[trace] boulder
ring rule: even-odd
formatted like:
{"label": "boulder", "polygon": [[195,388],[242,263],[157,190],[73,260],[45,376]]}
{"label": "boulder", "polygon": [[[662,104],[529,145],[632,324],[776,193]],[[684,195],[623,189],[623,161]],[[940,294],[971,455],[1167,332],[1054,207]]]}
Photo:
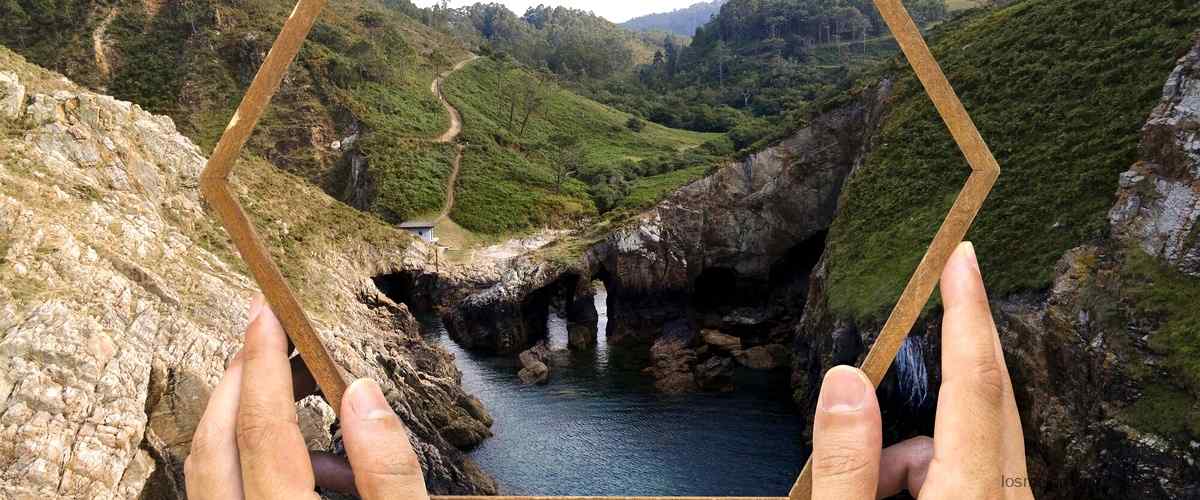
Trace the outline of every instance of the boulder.
{"label": "boulder", "polygon": [[25,107],[26,90],[24,85],[21,84],[16,74],[10,71],[0,71],[0,119],[15,121],[20,119]]}
{"label": "boulder", "polygon": [[651,365],[647,370],[655,379],[655,389],[665,393],[681,393],[695,391],[698,387],[693,369],[697,356],[695,350],[691,347],[696,339],[695,331],[686,320],[679,320],[667,324],[663,329],[663,333],[650,348]]}
{"label": "boulder", "polygon": [[695,379],[699,388],[704,391],[727,392],[733,391],[735,387],[733,380],[735,363],[732,358],[723,356],[713,356],[695,367]]}
{"label": "boulder", "polygon": [[724,334],[716,330],[701,330],[701,337],[705,343],[717,349],[729,352],[737,351],[741,349],[742,344],[741,339],[735,336]]}
{"label": "boulder", "polygon": [[769,344],[767,345],[757,346],[735,352],[734,355],[738,363],[748,368],[759,370],[771,370],[790,367],[791,351],[788,347],[780,344]]}
{"label": "boulder", "polygon": [[309,450],[329,451],[333,445],[333,437],[331,429],[336,419],[336,414],[326,401],[318,396],[308,396],[297,403],[297,415],[300,429]]}
{"label": "boulder", "polygon": [[528,385],[539,384],[547,384],[550,372],[549,367],[544,363],[539,361],[535,361],[526,365],[518,372],[518,376],[523,383]]}
{"label": "boulder", "polygon": [[522,382],[528,385],[537,384],[547,384],[550,372],[549,364],[550,358],[549,353],[549,349],[546,343],[543,341],[530,348],[520,353],[518,358],[523,368],[518,372],[518,376]]}
{"label": "boulder", "polygon": [[460,449],[468,450],[477,446],[492,434],[487,425],[463,411],[452,418],[449,424],[439,429],[443,436],[452,444]]}

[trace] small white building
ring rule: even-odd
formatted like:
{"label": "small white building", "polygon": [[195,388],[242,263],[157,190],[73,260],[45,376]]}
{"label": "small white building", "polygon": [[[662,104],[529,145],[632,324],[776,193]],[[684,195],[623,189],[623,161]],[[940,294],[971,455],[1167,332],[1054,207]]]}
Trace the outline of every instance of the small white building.
{"label": "small white building", "polygon": [[434,235],[434,222],[422,221],[410,221],[401,223],[399,227],[430,243],[434,243],[437,241]]}

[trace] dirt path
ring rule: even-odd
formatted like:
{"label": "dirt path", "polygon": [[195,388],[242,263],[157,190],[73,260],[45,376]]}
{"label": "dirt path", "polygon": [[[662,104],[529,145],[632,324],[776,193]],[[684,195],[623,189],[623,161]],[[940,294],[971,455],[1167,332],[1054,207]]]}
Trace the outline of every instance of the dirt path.
{"label": "dirt path", "polygon": [[111,66],[107,56],[106,37],[108,28],[115,18],[117,11],[116,7],[111,7],[106,16],[94,30],[92,36],[95,63],[103,81],[107,81],[111,74]]}
{"label": "dirt path", "polygon": [[455,199],[455,192],[456,184],[459,173],[465,147],[459,143],[456,148],[456,155],[452,164],[452,171],[447,183],[445,201],[444,205],[438,219],[439,220],[447,218],[454,205]]}
{"label": "dirt path", "polygon": [[[443,82],[450,74],[461,69],[471,62],[480,57],[473,54],[470,57],[457,63],[450,69],[440,74],[431,84],[431,90],[442,104],[450,116],[451,122],[449,128],[434,142],[441,143],[450,143],[456,140],[462,130],[462,121],[460,112],[449,103],[442,91]],[[465,147],[461,144],[456,147],[456,154],[452,164],[452,171],[447,183],[445,201],[444,205],[438,217],[439,221],[447,218],[454,206],[456,184],[459,173]]]}
{"label": "dirt path", "polygon": [[450,69],[442,73],[432,81],[430,88],[431,92],[437,97],[449,114],[451,118],[449,129],[434,141],[438,143],[449,143],[454,141],[461,132],[462,128],[462,121],[461,116],[457,109],[452,106],[445,97],[442,91],[442,86],[444,79],[454,72],[461,69],[471,62],[477,59],[480,56],[472,54],[471,57],[457,63]]}

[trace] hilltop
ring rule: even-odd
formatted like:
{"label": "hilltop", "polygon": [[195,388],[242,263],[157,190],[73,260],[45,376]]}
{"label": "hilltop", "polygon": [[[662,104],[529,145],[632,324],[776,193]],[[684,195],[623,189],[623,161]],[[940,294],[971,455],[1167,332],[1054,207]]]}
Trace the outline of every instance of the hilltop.
{"label": "hilltop", "polygon": [[619,24],[621,27],[636,31],[645,31],[650,32],[661,31],[684,37],[691,37],[697,28],[707,23],[715,15],[719,12],[720,8],[727,0],[714,0],[707,2],[698,2],[688,7],[663,13],[656,13],[634,18]]}

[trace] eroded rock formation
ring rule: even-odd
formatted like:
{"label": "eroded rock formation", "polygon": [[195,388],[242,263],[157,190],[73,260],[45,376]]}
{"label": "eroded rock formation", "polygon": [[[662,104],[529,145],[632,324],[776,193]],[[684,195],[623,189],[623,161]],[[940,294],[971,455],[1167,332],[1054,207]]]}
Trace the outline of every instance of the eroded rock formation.
{"label": "eroded rock formation", "polygon": [[[755,370],[788,367],[787,347],[808,289],[808,276],[824,248],[824,234],[834,216],[843,182],[864,154],[891,87],[884,81],[848,104],[822,115],[781,144],[720,168],[715,174],[685,186],[645,213],[588,248],[576,262],[564,263],[536,255],[515,259],[496,285],[470,296],[446,312],[445,321],[454,339],[467,348],[516,354],[545,336],[545,316],[549,300],[563,300],[573,328],[572,345],[596,334],[591,280],[602,281],[607,291],[608,343],[652,346],[653,372],[662,391],[677,392],[703,387],[728,390],[734,357]],[[739,351],[700,348],[699,328],[710,329],[736,339]],[[688,330],[677,334],[665,331],[670,328]]]}
{"label": "eroded rock formation", "polygon": [[[149,114],[137,106],[85,91],[59,76],[27,64],[0,47],[0,498],[182,498],[182,462],[209,394],[241,342],[248,301],[257,291],[222,231],[206,213],[198,194],[197,177],[205,161],[199,149],[178,133],[170,119]],[[332,219],[360,229],[375,224],[296,179],[273,171],[264,162],[243,162],[236,177],[239,195],[299,292],[334,358],[351,376],[376,378],[410,430],[432,491],[451,493],[495,493],[495,484],[459,451],[487,436],[490,419],[478,401],[463,392],[449,354],[423,343],[409,309],[380,295],[369,276],[422,268],[429,262],[423,246],[380,225],[368,235],[339,235]],[[310,400],[301,413],[310,442],[329,447],[329,410]]]}

